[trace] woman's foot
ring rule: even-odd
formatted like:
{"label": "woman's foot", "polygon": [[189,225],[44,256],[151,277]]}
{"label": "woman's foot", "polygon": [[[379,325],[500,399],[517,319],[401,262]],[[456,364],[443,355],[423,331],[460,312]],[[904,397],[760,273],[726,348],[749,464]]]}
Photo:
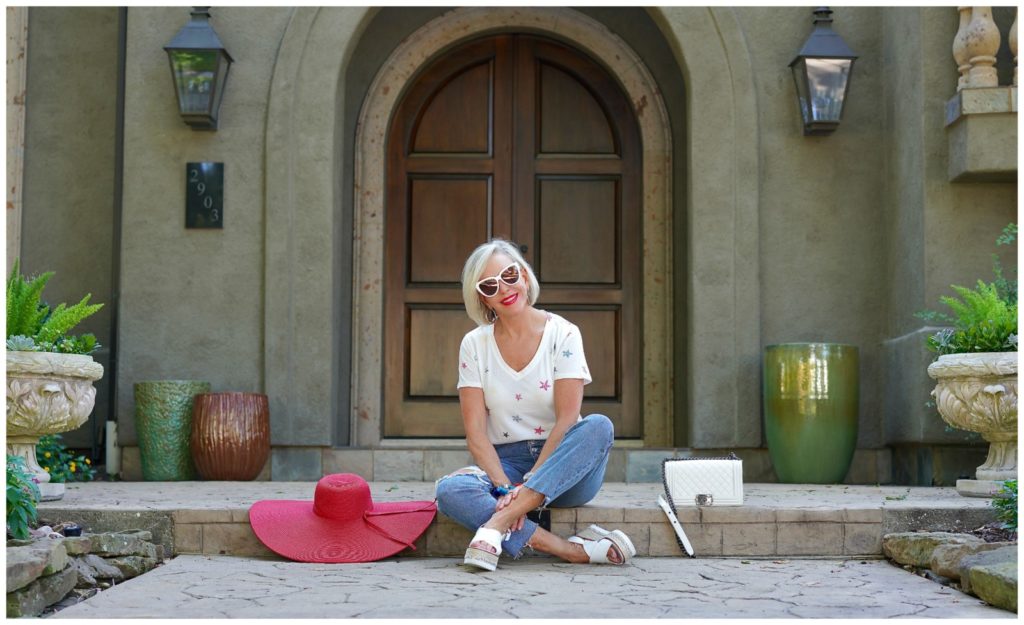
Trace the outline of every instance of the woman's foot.
{"label": "woman's foot", "polygon": [[[569,541],[572,551],[572,556],[570,562],[576,564],[587,564],[591,563],[591,557],[586,550],[585,542],[581,542]],[[619,565],[624,563],[625,558],[616,545],[609,540],[610,545],[606,553],[606,558],[609,564]]]}

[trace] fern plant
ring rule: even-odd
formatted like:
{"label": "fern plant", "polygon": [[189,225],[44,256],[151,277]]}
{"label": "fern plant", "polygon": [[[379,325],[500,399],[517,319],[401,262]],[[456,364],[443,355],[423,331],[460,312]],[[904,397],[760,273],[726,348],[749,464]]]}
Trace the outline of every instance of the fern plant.
{"label": "fern plant", "polygon": [[21,275],[19,263],[16,259],[7,283],[7,349],[12,350],[88,354],[99,347],[94,335],[70,336],[66,334],[82,321],[102,308],[103,304],[88,304],[92,294],[87,294],[80,302],[69,307],[62,303],[52,310],[41,299],[43,289],[55,272],[47,272],[30,279]]}

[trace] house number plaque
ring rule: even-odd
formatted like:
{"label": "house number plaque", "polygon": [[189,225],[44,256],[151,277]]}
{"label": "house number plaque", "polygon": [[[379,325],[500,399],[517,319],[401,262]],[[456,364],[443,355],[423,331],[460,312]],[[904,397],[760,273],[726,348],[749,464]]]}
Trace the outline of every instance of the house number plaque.
{"label": "house number plaque", "polygon": [[223,196],[224,162],[191,162],[186,164],[186,228],[223,228],[224,213]]}

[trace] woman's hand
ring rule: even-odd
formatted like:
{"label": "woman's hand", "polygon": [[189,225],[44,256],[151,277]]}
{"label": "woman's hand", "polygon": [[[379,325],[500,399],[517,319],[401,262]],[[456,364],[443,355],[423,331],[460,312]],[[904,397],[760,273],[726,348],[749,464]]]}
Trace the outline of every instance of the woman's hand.
{"label": "woman's hand", "polygon": [[[522,486],[520,485],[515,488],[506,495],[498,498],[495,510],[499,511],[510,505],[515,500],[519,493]],[[510,531],[516,531],[520,529],[524,526],[526,518],[525,513],[510,526]]]}

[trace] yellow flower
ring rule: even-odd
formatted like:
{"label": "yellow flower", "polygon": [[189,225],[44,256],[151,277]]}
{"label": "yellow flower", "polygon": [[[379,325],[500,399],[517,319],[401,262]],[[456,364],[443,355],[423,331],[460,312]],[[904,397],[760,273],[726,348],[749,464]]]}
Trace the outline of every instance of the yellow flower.
{"label": "yellow flower", "polygon": [[45,452],[44,455],[45,458],[49,458],[51,457],[51,453],[49,452]]}
{"label": "yellow flower", "polygon": [[50,472],[50,468],[48,467],[43,467],[45,471],[49,473]]}
{"label": "yellow flower", "polygon": [[70,466],[70,470],[72,473],[76,471],[76,468],[74,464],[71,464]]}
{"label": "yellow flower", "polygon": [[91,465],[91,460],[87,458],[86,460],[85,458],[85,462],[87,465]]}

